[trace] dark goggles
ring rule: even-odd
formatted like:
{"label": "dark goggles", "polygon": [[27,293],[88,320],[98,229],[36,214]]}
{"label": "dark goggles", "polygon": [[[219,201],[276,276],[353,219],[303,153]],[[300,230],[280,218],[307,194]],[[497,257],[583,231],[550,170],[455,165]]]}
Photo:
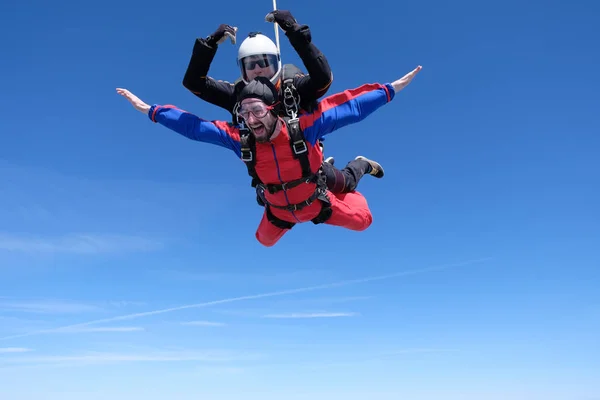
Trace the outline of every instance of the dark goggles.
{"label": "dark goggles", "polygon": [[249,70],[253,70],[257,66],[261,68],[265,68],[271,66],[277,66],[277,55],[264,54],[257,57],[255,56],[250,56],[243,59],[242,58],[242,62],[244,69]]}
{"label": "dark goggles", "polygon": [[262,58],[258,59],[244,60],[244,68],[247,70],[253,70],[257,64],[260,68],[264,68],[269,65],[269,61],[267,59]]}

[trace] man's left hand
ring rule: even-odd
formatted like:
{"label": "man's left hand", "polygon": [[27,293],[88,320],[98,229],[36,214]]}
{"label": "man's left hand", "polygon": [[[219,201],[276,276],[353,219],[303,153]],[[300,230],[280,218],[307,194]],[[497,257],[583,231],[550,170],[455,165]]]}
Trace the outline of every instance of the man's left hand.
{"label": "man's left hand", "polygon": [[405,88],[413,79],[422,68],[423,67],[419,65],[419,66],[401,78],[393,82],[392,85],[396,93],[397,92],[398,92]]}

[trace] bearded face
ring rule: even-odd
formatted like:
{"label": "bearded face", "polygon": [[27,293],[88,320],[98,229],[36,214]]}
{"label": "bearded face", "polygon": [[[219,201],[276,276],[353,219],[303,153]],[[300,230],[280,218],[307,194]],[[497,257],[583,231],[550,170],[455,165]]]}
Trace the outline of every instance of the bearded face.
{"label": "bearded face", "polygon": [[268,106],[259,99],[253,98],[249,98],[242,101],[239,108],[238,113],[253,134],[257,142],[262,143],[268,142],[274,131],[277,121],[277,117],[270,112],[273,108],[272,106]]}

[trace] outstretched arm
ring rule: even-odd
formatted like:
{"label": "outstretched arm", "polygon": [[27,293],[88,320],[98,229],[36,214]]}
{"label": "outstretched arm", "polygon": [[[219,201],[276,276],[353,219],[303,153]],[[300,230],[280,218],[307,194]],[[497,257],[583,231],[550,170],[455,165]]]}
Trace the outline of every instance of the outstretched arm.
{"label": "outstretched arm", "polygon": [[219,45],[229,37],[234,45],[236,40],[235,36],[237,28],[222,23],[213,34],[206,38],[196,38],[191,57],[183,79],[183,86],[198,97],[208,102],[231,112],[235,104],[234,91],[234,84],[223,81],[218,81],[208,76],[208,72]]}
{"label": "outstretched arm", "polygon": [[302,61],[307,71],[308,75],[298,76],[295,80],[295,85],[301,98],[309,102],[316,100],[323,96],[328,90],[333,80],[333,75],[330,66],[326,57],[312,42],[312,38],[310,30],[308,26],[304,24],[299,24],[289,11],[285,10],[276,10],[268,13],[265,20],[277,23],[285,33],[293,47]]}
{"label": "outstretched arm", "polygon": [[155,104],[151,106],[143,101],[126,89],[117,88],[117,92],[128,100],[133,106],[137,110],[147,115],[153,122],[158,123],[192,140],[213,144],[226,148],[232,151],[239,157],[241,157],[241,150],[239,132],[233,125],[222,121],[210,121],[204,120],[192,114],[171,105],[160,106]]}
{"label": "outstretched arm", "polygon": [[393,100],[396,94],[407,86],[422,67],[418,67],[402,78],[391,83],[381,84],[366,84],[354,89],[347,90],[327,97],[322,100],[315,112],[300,117],[300,123],[306,138],[313,144],[324,136],[343,127],[363,120],[379,108]]}

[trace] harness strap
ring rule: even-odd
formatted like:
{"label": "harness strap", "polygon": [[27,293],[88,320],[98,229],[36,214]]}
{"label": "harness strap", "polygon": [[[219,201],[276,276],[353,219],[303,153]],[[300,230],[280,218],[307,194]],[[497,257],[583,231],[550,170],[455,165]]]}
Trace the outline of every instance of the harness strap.
{"label": "harness strap", "polygon": [[282,190],[288,190],[304,183],[317,183],[319,178],[319,173],[314,174],[310,173],[312,174],[308,177],[299,178],[299,179],[281,184],[269,184],[263,185],[268,192],[272,194],[276,193]]}
{"label": "harness strap", "polygon": [[[317,173],[312,173],[308,153],[308,148],[296,114],[292,112],[292,118],[283,116],[290,138],[290,145],[293,156],[299,162],[302,172],[302,178],[280,184],[262,184],[255,170],[256,158],[256,145],[254,137],[243,123],[240,132],[241,157],[248,169],[248,173],[252,178],[252,187],[256,187],[257,197],[257,202],[265,207],[267,218],[273,225],[283,229],[290,229],[296,224],[276,218],[271,211],[271,207],[291,212],[300,210],[319,200],[323,204],[320,213],[311,221],[315,224],[325,223],[332,214],[331,204],[327,194],[326,179],[321,168]],[[316,183],[317,187],[311,196],[306,200],[300,203],[283,206],[268,204],[263,192],[267,190],[272,193],[293,188],[303,183]],[[288,79],[285,83],[293,88],[293,79]]]}
{"label": "harness strap", "polygon": [[297,211],[301,210],[306,207],[311,205],[315,200],[317,200],[320,195],[320,191],[318,188],[309,198],[299,203],[289,205],[285,206],[274,205],[268,202],[263,198],[262,200],[270,207],[271,207],[292,212],[293,211]]}
{"label": "harness strap", "polygon": [[282,229],[292,229],[295,225],[296,224],[288,221],[281,220],[274,215],[273,215],[269,207],[267,205],[266,210],[266,215],[269,222],[275,226]]}
{"label": "harness strap", "polygon": [[323,190],[320,194],[318,198],[322,203],[322,207],[320,212],[312,221],[314,225],[318,224],[325,223],[331,216],[333,212],[330,200],[327,195],[327,191]]}
{"label": "harness strap", "polygon": [[290,137],[290,141],[289,141],[294,158],[299,161],[302,169],[302,177],[307,178],[313,175],[310,166],[310,162],[308,156],[308,150],[304,135],[300,127],[299,118],[294,118],[290,119],[284,118],[287,126]]}
{"label": "harness strap", "polygon": [[256,159],[255,148],[255,138],[244,125],[240,129],[241,158],[244,162],[247,168],[249,176],[252,178],[251,186],[255,187],[261,182],[255,170]]}
{"label": "harness strap", "polygon": [[295,72],[289,65],[284,64],[282,67],[282,90],[281,94],[283,98],[284,111],[287,116],[291,118],[295,118],[298,116],[300,109],[300,97],[298,92],[294,84]]}
{"label": "harness strap", "polygon": [[[290,137],[290,146],[292,151],[293,157],[299,161],[302,171],[302,178],[281,184],[271,184],[265,187],[271,193],[275,193],[286,188],[292,188],[304,183],[314,182],[318,176],[311,171],[310,162],[308,156],[308,148],[297,118],[291,119],[284,118]],[[256,145],[254,136],[249,131],[247,127],[243,126],[240,129],[240,135],[241,157],[247,168],[249,176],[252,177],[251,187],[256,187],[260,180],[255,170],[256,158]]]}
{"label": "harness strap", "polygon": [[[330,201],[327,195],[327,191],[319,191],[319,194],[317,198],[322,203],[322,207],[319,213],[316,217],[311,220],[315,225],[320,224],[327,222],[331,216],[333,212]],[[267,205],[266,208],[266,215],[268,220],[275,226],[279,228],[286,229],[291,229],[296,225],[294,223],[280,219],[273,214],[270,209],[271,206]]]}
{"label": "harness strap", "polygon": [[264,203],[268,213],[269,218],[278,219],[269,212],[270,208],[275,208],[285,210],[291,212],[300,210],[310,205],[318,200],[322,203],[322,208],[320,212],[312,221],[315,224],[325,223],[330,217],[332,213],[331,204],[330,200],[327,194],[326,176],[321,168],[317,174],[318,177],[317,182],[317,188],[309,198],[309,199],[299,203],[286,206],[279,206],[268,203],[264,195],[264,187],[261,183],[257,187],[257,196]]}

